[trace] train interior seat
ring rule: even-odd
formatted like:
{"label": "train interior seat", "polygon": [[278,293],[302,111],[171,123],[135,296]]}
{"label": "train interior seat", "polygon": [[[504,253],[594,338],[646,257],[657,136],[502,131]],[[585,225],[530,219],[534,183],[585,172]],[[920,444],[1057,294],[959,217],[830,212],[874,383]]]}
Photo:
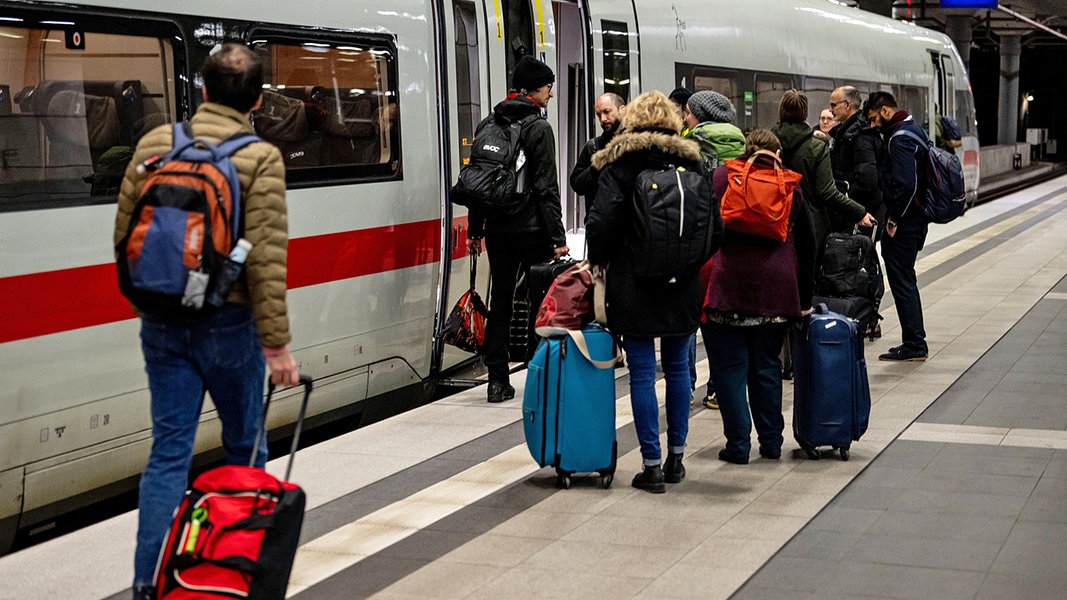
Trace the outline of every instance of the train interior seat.
{"label": "train interior seat", "polygon": [[[35,86],[23,88],[13,99],[20,113],[7,115],[0,135],[17,143],[20,168],[29,167],[34,179],[75,179],[89,180],[101,156],[114,146],[131,146],[134,123],[144,117],[140,81],[115,81],[45,80]],[[7,142],[2,150],[9,150]]]}
{"label": "train interior seat", "polygon": [[264,92],[261,106],[253,114],[253,121],[257,135],[277,146],[285,158],[288,167],[308,167],[320,165],[322,135],[311,136],[305,99],[269,90]]}
{"label": "train interior seat", "polygon": [[380,130],[377,115],[378,103],[373,95],[361,93],[353,93],[343,89],[338,98],[327,96],[324,103],[326,111],[326,152],[329,159],[328,164],[377,164],[381,162]]}

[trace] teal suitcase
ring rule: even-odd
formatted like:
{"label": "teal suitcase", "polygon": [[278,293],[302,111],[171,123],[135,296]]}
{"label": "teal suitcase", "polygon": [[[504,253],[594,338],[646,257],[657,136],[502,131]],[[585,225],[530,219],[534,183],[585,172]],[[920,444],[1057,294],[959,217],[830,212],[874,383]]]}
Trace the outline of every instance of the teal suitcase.
{"label": "teal suitcase", "polygon": [[[601,486],[607,489],[611,485],[616,467],[615,391],[614,370],[616,359],[616,345],[611,334],[598,325],[592,323],[579,332],[571,332],[568,336],[542,338],[528,366],[523,402],[524,433],[528,448],[539,465],[556,467],[558,487],[569,488],[573,473],[599,473]],[[583,339],[588,349],[583,353],[580,343]]]}

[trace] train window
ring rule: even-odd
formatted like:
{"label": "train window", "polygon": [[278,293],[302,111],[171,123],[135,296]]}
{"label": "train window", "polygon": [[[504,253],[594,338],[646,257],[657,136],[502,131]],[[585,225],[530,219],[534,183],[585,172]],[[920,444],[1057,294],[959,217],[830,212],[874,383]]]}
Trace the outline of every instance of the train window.
{"label": "train window", "polygon": [[606,20],[602,20],[604,52],[604,92],[615,92],[625,100],[629,102],[630,94],[630,65],[628,27],[626,23]]}
{"label": "train window", "polygon": [[[0,29],[0,82],[10,96],[0,109],[0,210],[26,210],[114,201],[134,145],[149,128],[174,120],[179,102],[175,87],[176,28],[157,23],[145,24],[123,19],[121,27],[107,26],[108,33],[97,31],[106,25],[73,18],[59,19],[49,12],[50,20],[71,22],[66,28],[28,23],[43,23],[40,18],[6,22]],[[116,33],[126,29],[134,33]]]}
{"label": "train window", "polygon": [[975,130],[975,124],[973,116],[973,108],[971,96],[969,92],[959,90],[955,92],[955,117],[964,134],[976,135]]}
{"label": "train window", "polygon": [[276,41],[257,33],[252,48],[262,59],[266,68],[262,106],[251,115],[257,134],[274,144],[283,152],[289,183],[326,179],[379,178],[399,175],[401,169],[399,112],[394,48],[383,41],[360,40],[295,42],[290,38]]}
{"label": "train window", "polygon": [[834,81],[830,79],[811,77],[805,77],[803,90],[808,97],[809,105],[809,109],[808,122],[814,124],[818,122],[821,111],[829,108],[830,96],[834,88]]}
{"label": "train window", "polygon": [[508,50],[506,54],[507,81],[510,85],[515,66],[523,56],[534,56],[534,20],[530,0],[503,0],[505,15],[504,23],[506,42],[505,46]]}
{"label": "train window", "polygon": [[756,77],[756,96],[755,100],[756,110],[756,127],[770,128],[778,121],[778,107],[782,97],[787,90],[793,87],[790,76],[760,73]]}
{"label": "train window", "polygon": [[927,89],[910,86],[904,86],[902,96],[897,96],[898,107],[908,112],[913,118],[915,122],[925,129],[929,126],[927,105],[928,97]]}
{"label": "train window", "polygon": [[481,88],[479,64],[477,22],[475,3],[467,0],[456,0],[454,6],[455,38],[457,70],[457,96],[460,146],[459,153],[462,165],[468,161],[470,154],[469,142],[473,138],[475,125],[482,119],[482,108],[480,102],[480,92]]}
{"label": "train window", "polygon": [[[740,107],[742,100],[740,85],[740,78],[737,72],[723,69],[695,66],[691,70],[691,88],[694,92],[708,90],[717,92],[728,98],[735,107]],[[678,81],[685,81],[682,77]]]}

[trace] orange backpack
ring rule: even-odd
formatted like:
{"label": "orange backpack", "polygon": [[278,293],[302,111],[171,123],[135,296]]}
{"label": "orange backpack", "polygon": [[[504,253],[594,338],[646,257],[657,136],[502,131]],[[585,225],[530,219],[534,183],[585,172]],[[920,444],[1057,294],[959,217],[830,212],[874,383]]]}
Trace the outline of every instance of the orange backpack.
{"label": "orange backpack", "polygon": [[[726,228],[743,233],[768,238],[783,244],[787,237],[794,189],[801,179],[801,174],[783,168],[779,157],[774,153],[764,150],[758,150],[746,161],[734,159],[725,161],[728,179],[727,187],[722,197],[720,210]],[[769,156],[774,159],[774,169],[753,168],[756,158],[761,155]]]}

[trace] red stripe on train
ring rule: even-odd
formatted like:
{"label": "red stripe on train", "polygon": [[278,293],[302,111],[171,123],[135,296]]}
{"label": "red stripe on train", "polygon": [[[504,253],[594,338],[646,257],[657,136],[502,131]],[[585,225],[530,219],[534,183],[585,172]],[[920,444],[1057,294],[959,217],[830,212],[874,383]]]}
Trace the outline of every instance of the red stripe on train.
{"label": "red stripe on train", "polygon": [[[108,263],[54,271],[0,278],[0,297],[6,298],[5,309],[0,314],[0,343],[8,342],[126,320],[135,316],[118,289],[114,263]],[[302,238],[290,239],[287,287],[292,289],[437,262],[440,244],[440,222],[434,220]],[[451,257],[455,259],[466,257],[465,236],[462,232]],[[454,220],[463,232],[467,222],[464,218]]]}

